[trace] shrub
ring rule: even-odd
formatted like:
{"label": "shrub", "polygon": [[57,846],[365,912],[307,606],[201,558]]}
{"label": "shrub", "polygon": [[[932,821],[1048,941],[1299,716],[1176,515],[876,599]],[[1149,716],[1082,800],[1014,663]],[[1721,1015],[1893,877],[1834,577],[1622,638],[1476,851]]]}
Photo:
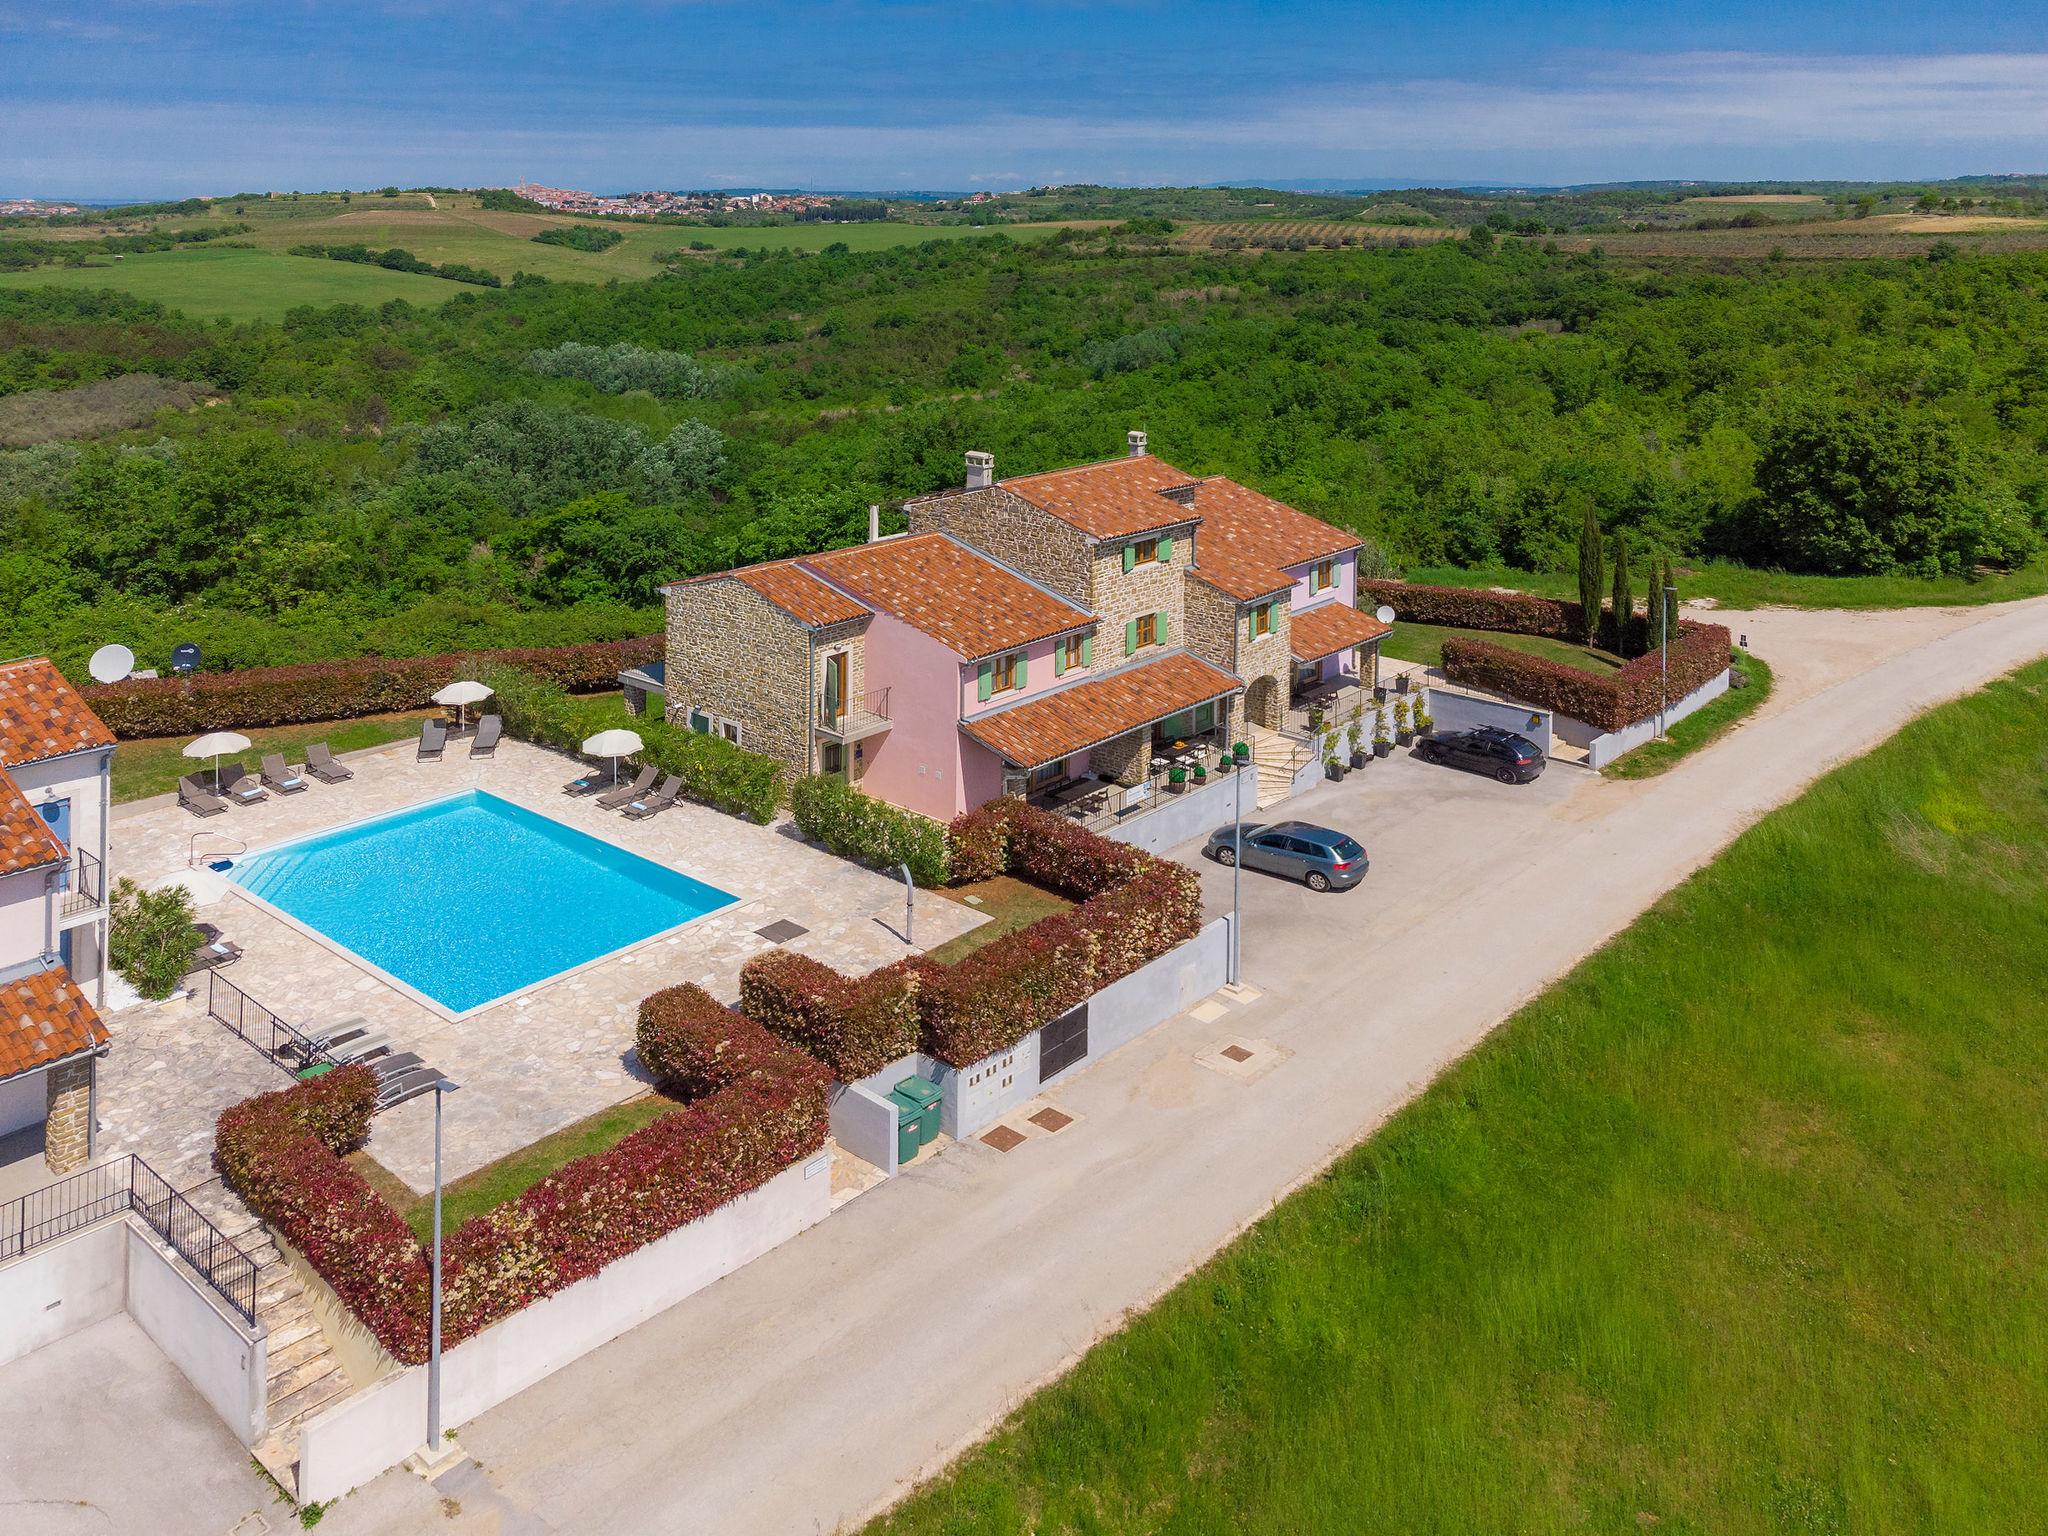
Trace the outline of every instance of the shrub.
{"label": "shrub", "polygon": [[1384,604],[1394,607],[1398,619],[1439,626],[1490,630],[1572,640],[1582,638],[1582,610],[1578,603],[1527,595],[1389,581],[1359,581],[1359,605],[1369,608]]}
{"label": "shrub", "polygon": [[712,1094],[738,1083],[772,1076],[789,1069],[794,1052],[759,1023],[719,1003],[695,984],[682,984],[648,996],[639,1007],[635,1045],[643,1065],[681,1098],[694,1099]]}
{"label": "shrub", "polygon": [[619,394],[638,389],[669,398],[700,398],[719,393],[727,378],[727,370],[705,366],[684,352],[642,348],[622,341],[605,348],[573,341],[527,354],[526,367],[547,376],[579,379],[606,393]]}
{"label": "shrub", "polygon": [[565,226],[551,226],[529,237],[533,242],[556,245],[585,252],[601,252],[621,244],[625,236],[617,230],[587,225],[569,225]]}
{"label": "shrub", "polygon": [[909,962],[899,962],[858,979],[846,977],[812,958],[787,950],[773,950],[751,958],[741,972],[740,1010],[770,1032],[824,1062],[842,1082],[857,1082],[916,1049],[919,1035],[918,989],[921,973]]}
{"label": "shrub", "polygon": [[1050,916],[986,945],[949,967],[918,960],[921,1043],[929,1054],[956,1067],[965,1067],[1013,1044],[1092,995],[1098,936],[1077,909]]}
{"label": "shrub", "polygon": [[1008,795],[956,818],[948,828],[955,879],[967,883],[1008,871],[1078,901],[1113,888],[1136,875],[1149,857],[1133,847],[1097,836],[1065,818]]}
{"label": "shrub", "polygon": [[[1663,688],[1661,650],[1650,649],[1613,674],[1602,676],[1481,641],[1454,636],[1442,646],[1442,669],[1451,681],[1500,693],[1579,719],[1604,731],[1619,730],[1656,714]],[[1725,626],[1700,624],[1684,619],[1670,648],[1669,697],[1675,701],[1710,680],[1730,664],[1730,636]]]}
{"label": "shrub", "polygon": [[368,658],[89,685],[81,690],[91,708],[119,738],[196,734],[208,730],[335,720],[428,707],[433,693],[457,678],[480,675],[490,665],[515,666],[568,691],[614,687],[620,669],[659,658],[660,636],[635,640],[394,659]]}
{"label": "shrub", "polygon": [[123,876],[112,891],[108,957],[117,971],[145,999],[160,1000],[169,996],[189,971],[201,938],[195,927],[191,893],[180,883],[152,891]]}
{"label": "shrub", "polygon": [[836,855],[886,872],[907,864],[914,884],[930,887],[944,883],[947,869],[947,835],[945,827],[927,818],[893,806],[862,793],[834,775],[800,777],[791,787],[790,802],[796,825],[808,837],[818,841]]}

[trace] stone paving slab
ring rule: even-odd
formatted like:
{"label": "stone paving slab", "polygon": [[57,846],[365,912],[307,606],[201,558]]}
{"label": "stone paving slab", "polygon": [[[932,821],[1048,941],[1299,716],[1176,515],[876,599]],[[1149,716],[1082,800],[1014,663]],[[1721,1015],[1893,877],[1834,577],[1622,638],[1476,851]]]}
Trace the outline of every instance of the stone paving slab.
{"label": "stone paving slab", "polygon": [[98,1068],[97,1113],[101,1123],[95,1151],[98,1159],[136,1153],[176,1187],[184,1190],[211,1177],[214,1123],[224,1109],[250,1096],[288,1086],[291,1079],[261,1052],[206,1015],[202,977],[199,998],[175,997],[160,1004],[142,1004],[112,1015],[106,1020],[113,1044]]}
{"label": "stone paving slab", "polygon": [[[560,790],[581,768],[565,755],[506,740],[492,760],[469,760],[457,741],[439,763],[418,763],[410,741],[356,758],[351,782],[269,799],[202,822],[172,805],[125,818],[111,827],[113,871],[151,884],[180,879],[193,886],[203,919],[218,924],[246,953],[224,976],[279,1016],[307,1028],[356,1014],[462,1085],[444,1110],[444,1176],[459,1176],[641,1091],[645,1080],[630,1049],[639,1001],[650,992],[689,980],[728,1002],[736,1000],[741,964],[771,945],[754,931],[782,919],[809,930],[787,945],[850,974],[863,973],[911,952],[901,939],[905,897],[901,882],[836,858],[803,841],[788,822],[763,828],[688,802],[637,824]],[[245,845],[248,852],[474,786],[735,894],[740,901],[697,922],[458,1021],[450,1021],[387,983],[349,955],[290,925],[191,863]],[[196,1018],[254,1065],[256,1087],[245,1087],[248,1071],[228,1072],[226,1089],[204,1080],[216,1065],[196,1046],[159,1056],[164,1066],[125,1092],[122,1134],[154,1162],[151,1146],[188,1154],[194,1119],[211,1120],[226,1103],[284,1081],[257,1053],[205,1017]],[[369,1151],[415,1190],[432,1183],[432,1096],[379,1115]],[[961,904],[921,891],[914,902],[919,949],[937,946],[987,919]]]}

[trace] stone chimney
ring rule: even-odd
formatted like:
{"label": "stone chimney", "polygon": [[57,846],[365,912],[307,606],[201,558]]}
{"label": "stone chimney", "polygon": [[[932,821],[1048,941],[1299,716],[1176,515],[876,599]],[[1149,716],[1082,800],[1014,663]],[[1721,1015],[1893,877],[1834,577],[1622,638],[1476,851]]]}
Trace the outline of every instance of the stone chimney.
{"label": "stone chimney", "polygon": [[983,451],[968,451],[965,456],[966,468],[965,487],[969,490],[989,488],[993,483],[993,454]]}
{"label": "stone chimney", "polygon": [[1128,456],[1134,457],[1146,455],[1147,451],[1147,433],[1141,430],[1132,430],[1127,432]]}
{"label": "stone chimney", "polygon": [[868,542],[876,542],[880,540],[879,513],[879,504],[870,504],[868,511]]}

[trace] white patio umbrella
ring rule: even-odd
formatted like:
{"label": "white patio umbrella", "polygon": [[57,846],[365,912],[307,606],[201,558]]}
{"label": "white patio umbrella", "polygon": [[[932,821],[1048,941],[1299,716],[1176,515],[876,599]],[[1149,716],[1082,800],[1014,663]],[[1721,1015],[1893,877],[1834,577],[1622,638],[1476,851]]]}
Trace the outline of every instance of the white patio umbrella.
{"label": "white patio umbrella", "polygon": [[582,742],[582,752],[588,756],[604,756],[612,759],[613,784],[616,789],[618,758],[642,752],[645,743],[637,733],[623,728],[612,728],[599,733]]}
{"label": "white patio umbrella", "polygon": [[246,736],[230,731],[219,731],[206,734],[189,743],[182,750],[182,756],[189,758],[212,758],[215,792],[220,788],[218,757],[224,754],[238,754],[249,749],[252,743]]}
{"label": "white patio umbrella", "polygon": [[431,696],[434,702],[446,706],[456,706],[458,710],[458,731],[466,725],[466,705],[473,703],[479,703],[491,696],[494,689],[475,680],[461,680],[447,685]]}

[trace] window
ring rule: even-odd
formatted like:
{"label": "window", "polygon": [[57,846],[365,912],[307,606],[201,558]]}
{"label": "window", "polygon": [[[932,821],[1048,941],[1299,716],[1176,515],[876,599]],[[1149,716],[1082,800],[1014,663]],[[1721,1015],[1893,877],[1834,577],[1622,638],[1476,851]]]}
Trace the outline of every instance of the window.
{"label": "window", "polygon": [[1122,569],[1129,573],[1137,564],[1169,562],[1172,558],[1173,542],[1168,536],[1137,540],[1124,546],[1122,553]]}
{"label": "window", "polygon": [[1336,560],[1326,559],[1318,562],[1313,568],[1311,591],[1320,592],[1336,585]]}
{"label": "window", "polygon": [[691,731],[702,734],[711,734],[714,728],[711,716],[702,710],[693,707],[688,710],[688,726]]}
{"label": "window", "polygon": [[718,723],[718,734],[735,746],[743,746],[742,728],[739,722],[722,718]]}
{"label": "window", "polygon": [[842,773],[845,767],[844,747],[837,743],[825,743],[821,753],[821,772],[828,775],[836,775]]}
{"label": "window", "polygon": [[1030,787],[1034,789],[1041,789],[1066,777],[1067,760],[1061,759],[1032,770],[1028,776]]}
{"label": "window", "polygon": [[1254,639],[1273,633],[1275,604],[1269,602],[1256,605],[1252,608],[1250,616],[1250,635]]}
{"label": "window", "polygon": [[1002,692],[1024,687],[1025,675],[1025,657],[1023,652],[1014,652],[995,659],[992,665],[992,692]]}
{"label": "window", "polygon": [[1071,635],[1059,641],[1056,650],[1056,671],[1061,672],[1086,665],[1087,661],[1086,648],[1088,639],[1081,635]]}
{"label": "window", "polygon": [[1136,619],[1137,631],[1136,636],[1137,644],[1140,648],[1160,644],[1158,614],[1143,614]]}

